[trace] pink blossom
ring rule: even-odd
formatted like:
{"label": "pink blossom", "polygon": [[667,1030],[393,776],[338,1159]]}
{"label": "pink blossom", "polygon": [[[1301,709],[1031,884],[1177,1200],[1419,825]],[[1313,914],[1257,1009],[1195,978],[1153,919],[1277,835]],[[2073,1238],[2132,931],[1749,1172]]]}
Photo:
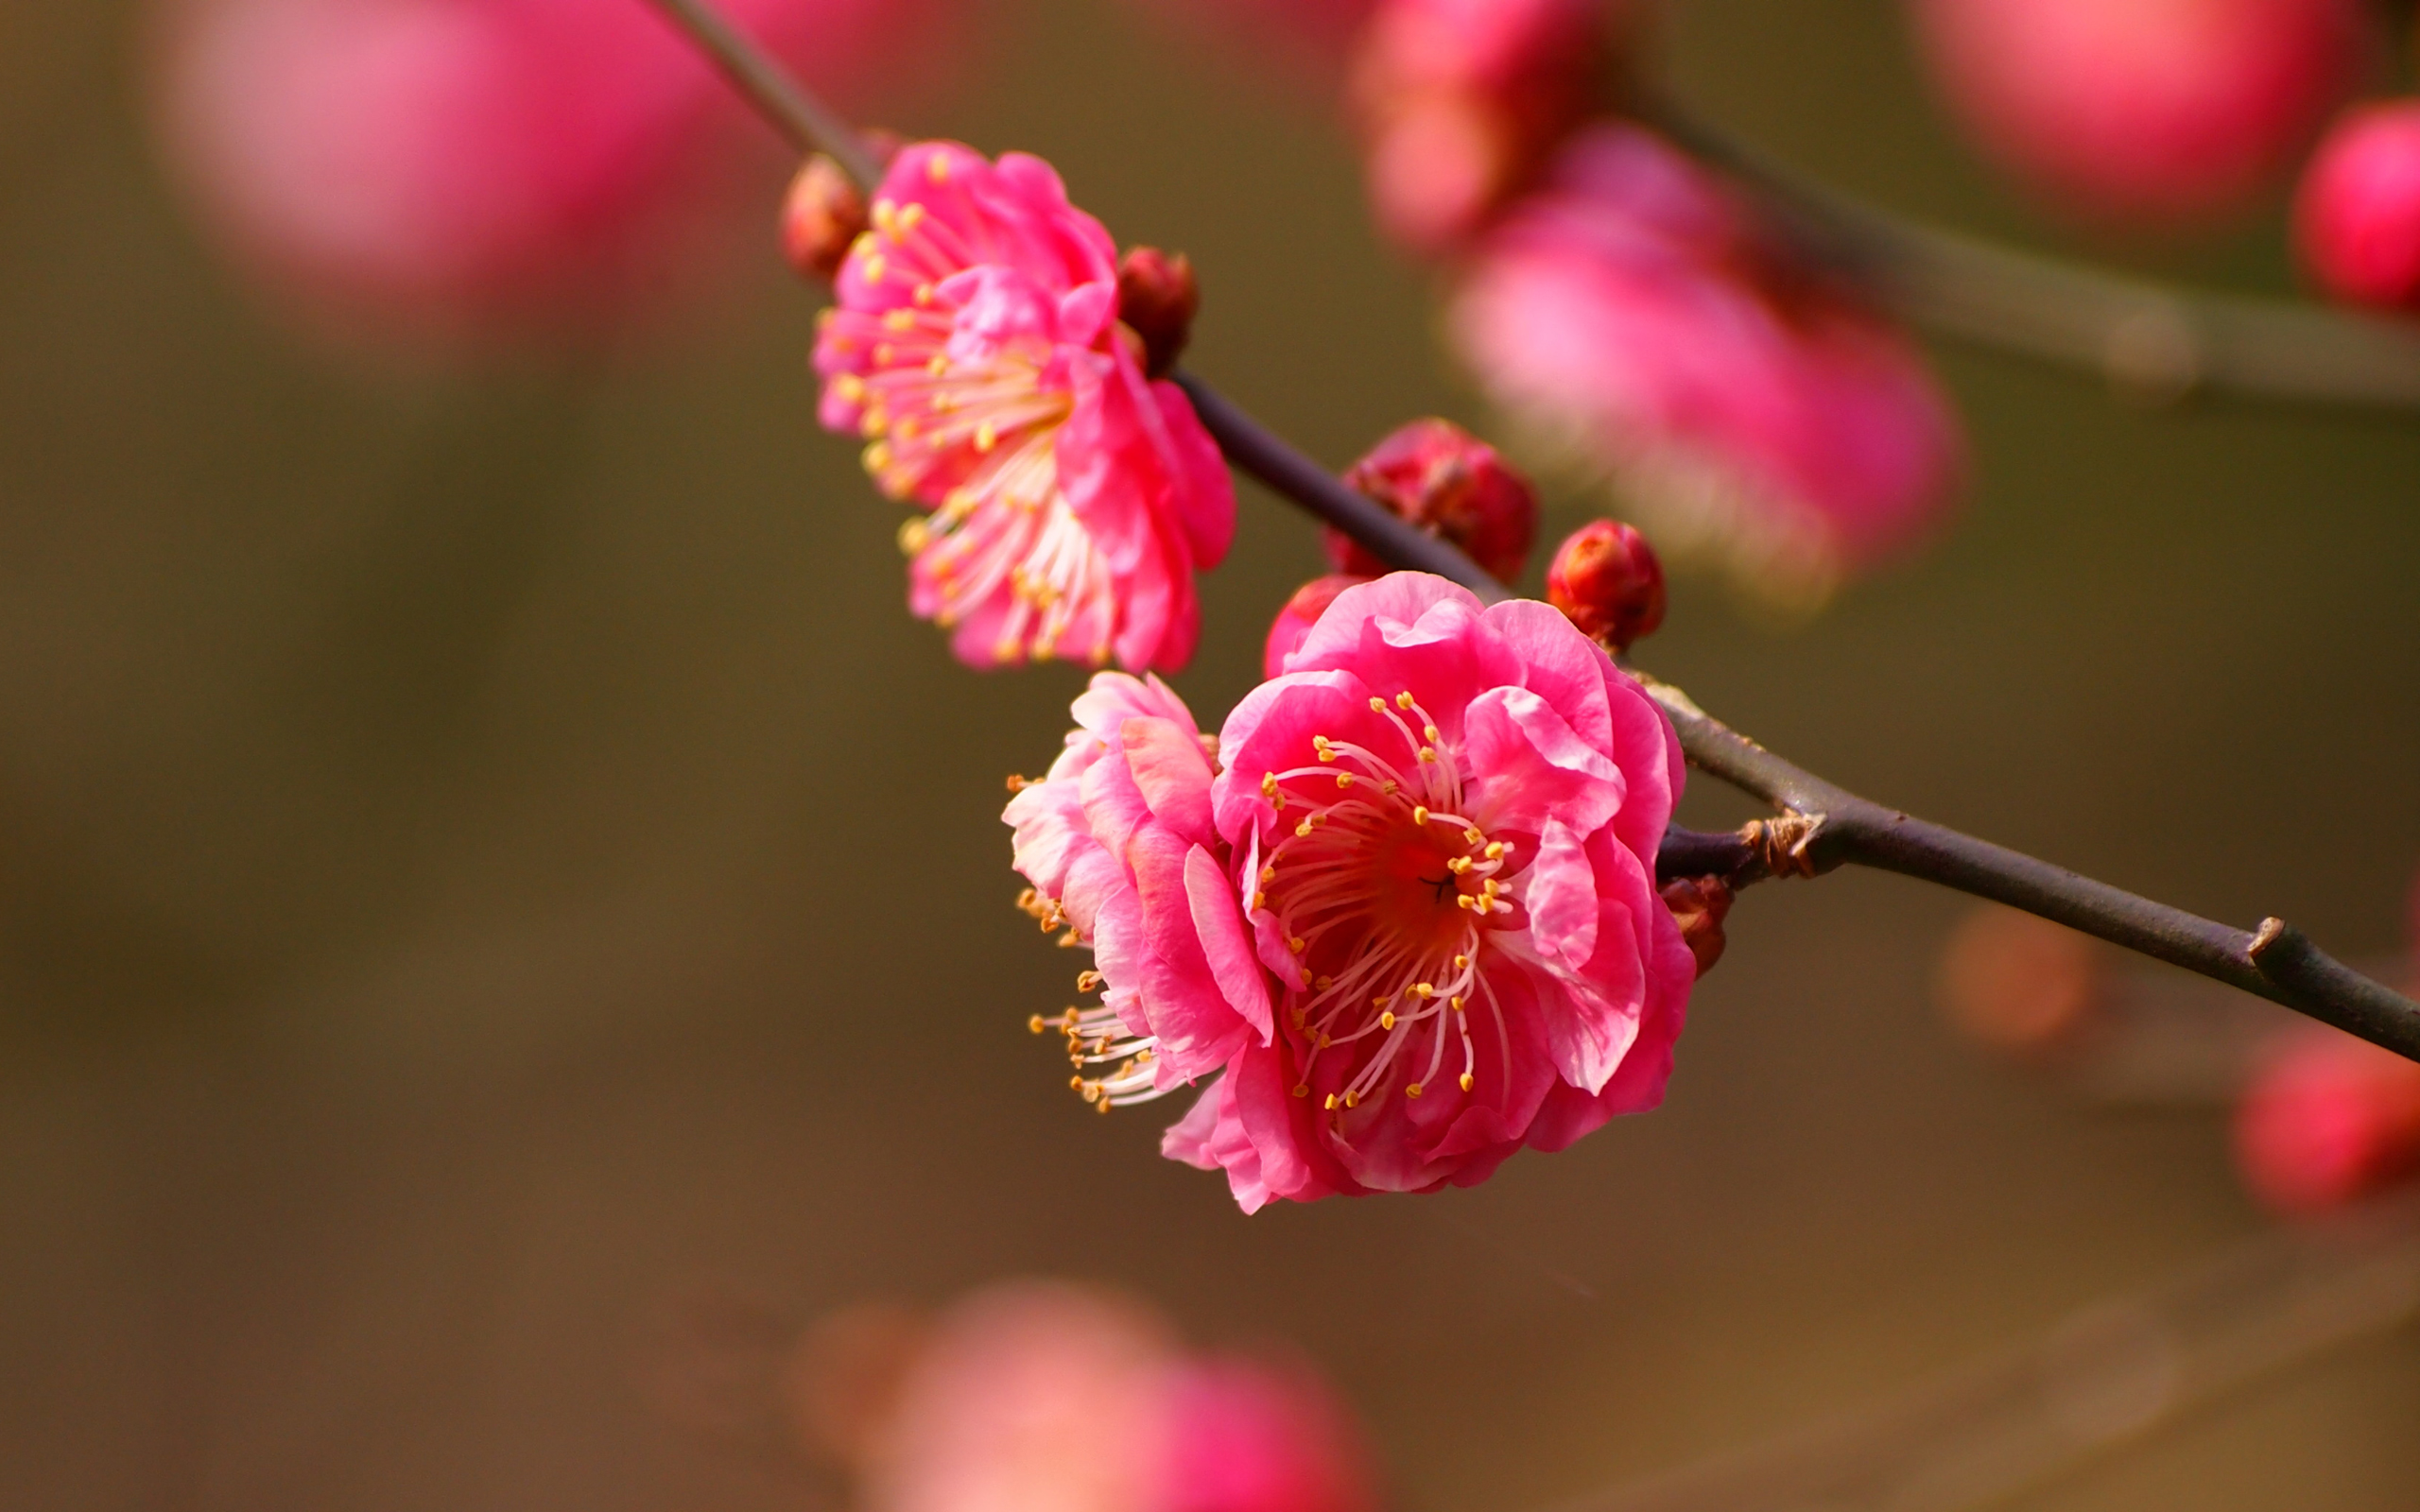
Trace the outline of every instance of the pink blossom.
{"label": "pink blossom", "polygon": [[1239,1205],[1474,1183],[1521,1146],[1558,1150],[1608,1120],[1659,1103],[1695,970],[1677,924],[1655,892],[1654,856],[1685,779],[1677,738],[1648,696],[1555,610],[1529,601],[1487,607],[1442,578],[1400,573],[1340,593],[1276,677],[1244,698],[1221,730],[1215,774],[1188,713],[1163,686],[1104,676],[1076,707],[1080,727],[1047,779],[1022,791],[1007,810],[1033,906],[1095,949],[1102,1005],[1063,1019],[1088,1098],[1112,1106],[1149,1100],[1224,1071],[1163,1143],[1168,1156],[1226,1173]]}
{"label": "pink blossom", "polygon": [[1942,91],[1985,148],[2053,198],[2097,217],[2136,222],[2204,218],[2236,209],[2268,183],[2356,81],[2367,33],[2360,0],[1914,0],[1915,18]]}
{"label": "pink blossom", "polygon": [[2329,1032],[2291,1036],[2256,1073],[2236,1112],[2235,1136],[2238,1165],[2247,1185],[2268,1206],[2286,1213],[2318,1213],[2376,1194],[2420,1169],[2420,1064],[2344,1035]]}
{"label": "pink blossom", "polygon": [[1219,452],[1175,385],[1148,379],[1118,327],[1115,246],[1098,221],[1070,205],[1059,177],[1041,159],[1011,152],[994,163],[956,143],[924,143],[897,154],[873,204],[873,226],[844,262],[815,353],[826,426],[867,436],[866,468],[887,493],[930,511],[904,528],[913,611],[949,629],[959,659],[979,667],[1057,657],[1172,670],[1189,659],[1199,628],[1193,573],[1223,558],[1234,528],[1233,488]]}
{"label": "pink blossom", "polygon": [[1476,229],[1505,195],[1531,177],[1554,144],[1588,112],[1616,32],[1628,27],[1637,4],[1608,6],[1598,0],[1386,0],[1375,11],[1357,46],[1352,89],[1368,148],[1368,186],[1377,221],[1392,237],[1417,251],[1447,250]]}
{"label": "pink blossom", "polygon": [[[159,0],[161,146],[214,234],[271,290],[338,331],[414,340],[575,330],[695,282],[694,254],[708,246],[729,176],[706,151],[740,115],[724,86],[687,43],[644,5],[594,5],[582,0]],[[726,11],[826,86],[863,78],[891,36],[937,0],[731,0]]]}
{"label": "pink blossom", "polygon": [[1370,1512],[1374,1505],[1369,1473],[1355,1425],[1335,1397],[1308,1368],[1285,1366],[1238,1356],[1194,1358],[1171,1374],[1164,1399],[1170,1424],[1155,1512]]}
{"label": "pink blossom", "polygon": [[1841,576],[1877,566],[1914,545],[1945,512],[1962,468],[1959,424],[1918,353],[1899,332],[1785,255],[1739,198],[1706,170],[1640,128],[1606,124],[1574,140],[1546,187],[1520,202],[1478,245],[1448,315],[1454,340],[1494,399],[1555,451],[1610,476],[1667,555],[1723,558],[1745,587],[1780,601],[1817,602]]}
{"label": "pink blossom", "polygon": [[996,1285],[967,1297],[936,1318],[900,1387],[895,1406],[866,1472],[861,1502],[867,1512],[1369,1512],[1371,1476],[1353,1423],[1322,1383],[1305,1369],[1184,1351],[1153,1313],[1112,1294],[1063,1283],[1028,1281]]}
{"label": "pink blossom", "polygon": [[2330,130],[2304,173],[2295,206],[2295,240],[2305,266],[2320,286],[2337,298],[2356,303],[2405,308],[2420,305],[2420,101],[2403,100],[2361,107],[2347,112]]}

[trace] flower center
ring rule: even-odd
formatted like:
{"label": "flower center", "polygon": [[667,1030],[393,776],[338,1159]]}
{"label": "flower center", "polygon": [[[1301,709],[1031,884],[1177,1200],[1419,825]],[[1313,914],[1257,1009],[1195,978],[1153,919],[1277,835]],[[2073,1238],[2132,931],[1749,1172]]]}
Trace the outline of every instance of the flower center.
{"label": "flower center", "polygon": [[1452,1060],[1458,1087],[1470,1091],[1478,1066],[1468,1015],[1484,1008],[1503,1037],[1501,1014],[1482,969],[1491,936],[1514,910],[1502,880],[1515,847],[1491,838],[1461,811],[1466,799],[1457,755],[1409,692],[1392,702],[1373,696],[1371,706],[1392,729],[1377,748],[1319,735],[1312,742],[1316,764],[1263,774],[1262,791],[1291,824],[1263,862],[1253,911],[1272,916],[1307,975],[1307,988],[1286,994],[1285,1014],[1305,1051],[1295,1096],[1308,1096],[1313,1081],[1338,1085],[1323,1106],[1350,1109],[1404,1078],[1407,1096],[1421,1097]]}

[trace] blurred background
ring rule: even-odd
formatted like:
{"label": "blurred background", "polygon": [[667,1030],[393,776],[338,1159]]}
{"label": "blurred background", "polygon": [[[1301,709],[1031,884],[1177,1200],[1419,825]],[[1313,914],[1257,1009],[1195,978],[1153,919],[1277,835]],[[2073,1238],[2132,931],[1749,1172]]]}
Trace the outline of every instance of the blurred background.
{"label": "blurred background", "polygon": [[[809,1504],[793,1472],[686,1430],[650,1387],[664,1318],[706,1287],[798,1319],[870,1296],[931,1301],[1007,1273],[1081,1275],[1154,1297],[1197,1339],[1298,1347],[1357,1406],[1401,1508],[1516,1512],[1771,1435],[2032,1336],[2098,1295],[2153,1282],[2267,1225],[2231,1173],[2221,1110],[2106,1114],[1972,1050],[1940,1022],[1927,986],[1960,900],[1879,875],[1757,888],[1731,915],[1729,955],[1698,990],[1668,1106],[1461,1193],[1236,1212],[1219,1180],[1157,1157],[1158,1109],[1095,1118],[1025,1020],[1062,1006],[1071,965],[1013,907],[1000,781],[1056,749],[1076,671],[971,675],[901,609],[894,515],[816,419],[805,358],[817,301],[783,267],[769,232],[786,164],[769,136],[730,133],[747,211],[722,299],[579,354],[389,361],[322,341],[217,255],[161,167],[151,29],[120,0],[0,10],[0,1452],[14,1505],[65,1509],[769,1509]],[[2407,787],[2420,762],[2420,432],[2404,420],[2221,404],[2147,412],[2074,375],[1944,350],[1973,452],[1964,514],[1933,550],[1788,629],[1686,577],[1643,662],[1777,749],[1870,794],[2231,922],[2284,914],[2347,957],[2400,951],[2420,822]],[[981,65],[878,107],[900,129],[1044,152],[1118,236],[1188,250],[1206,296],[1190,364],[1335,466],[1419,413],[1491,423],[1437,348],[1431,276],[1370,231],[1353,146],[1318,83],[1111,0],[996,0],[959,45]],[[1897,9],[1879,0],[1695,0],[1671,7],[1661,53],[1674,94],[1785,161],[1896,207],[2045,246],[2060,235],[1970,157],[1926,93]],[[2029,1495],[2029,1507],[2407,1507],[2420,1501],[2420,1366],[2408,1333],[2357,1346]],[[1176,685],[1209,723],[1254,681],[1268,616],[1321,563],[1314,531],[1248,487],[1236,555],[1206,580],[1204,649]],[[2292,286],[2274,215],[2210,243],[2101,254],[2247,290]],[[1548,495],[1549,540],[1602,507],[1576,487]],[[1703,784],[1687,816],[1734,824],[1749,810]]]}

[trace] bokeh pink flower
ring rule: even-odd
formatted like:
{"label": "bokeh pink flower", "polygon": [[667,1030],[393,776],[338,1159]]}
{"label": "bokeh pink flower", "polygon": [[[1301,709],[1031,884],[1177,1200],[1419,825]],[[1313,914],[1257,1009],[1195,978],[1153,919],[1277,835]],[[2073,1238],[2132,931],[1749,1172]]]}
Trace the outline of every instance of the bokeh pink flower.
{"label": "bokeh pink flower", "polygon": [[873,226],[845,259],[816,348],[825,425],[867,437],[866,468],[886,493],[927,510],[904,528],[913,611],[951,631],[953,650],[972,666],[997,666],[1055,658],[1166,670],[1184,664],[1199,634],[1194,572],[1222,558],[1235,527],[1233,488],[1219,453],[1175,384],[1148,378],[1118,325],[1115,247],[1098,221],[1069,204],[1059,176],[1038,158],[1010,152],[995,163],[955,143],[923,143],[900,150],[873,199]]}
{"label": "bokeh pink flower", "polygon": [[[210,232],[266,290],[307,320],[342,335],[440,348],[499,338],[589,336],[655,312],[668,291],[693,292],[716,265],[736,186],[739,110],[709,68],[648,7],[564,0],[158,0],[156,118],[162,150]],[[730,0],[724,9],[815,82],[860,102],[910,31],[932,31],[948,0]]]}
{"label": "bokeh pink flower", "polygon": [[2239,208],[2270,183],[2359,79],[2369,32],[2361,0],[1911,0],[1918,31],[1944,97],[1984,149],[2055,203],[2098,219],[2132,224],[2201,220]]}
{"label": "bokeh pink flower", "polygon": [[1400,243],[1426,254],[1447,251],[1478,228],[1503,198],[1531,177],[1553,147],[1592,108],[1614,52],[1643,7],[1630,0],[1384,0],[1357,43],[1351,92],[1366,146],[1368,191],[1380,227]]}
{"label": "bokeh pink flower", "polygon": [[1719,558],[1756,596],[1788,604],[1818,603],[1842,577],[1882,565],[1920,542],[1947,512],[1962,472],[1962,437],[1954,412],[1905,335],[1777,247],[1750,206],[1710,172],[1643,129],[1606,123],[1575,138],[1546,185],[1514,205],[1477,247],[1448,312],[1452,339],[1491,397],[1545,449],[1609,478],[1667,557]]}
{"label": "bokeh pink flower", "polygon": [[1677,737],[1646,693],[1552,608],[1520,601],[1488,607],[1443,579],[1401,572],[1339,594],[1277,677],[1248,695],[1221,729],[1214,769],[1188,712],[1165,687],[1104,676],[1077,705],[1079,728],[1047,778],[1022,790],[1007,809],[1032,907],[1094,948],[1101,1005],[1062,1019],[1087,1098],[1111,1106],[1150,1100],[1219,1074],[1162,1144],[1168,1156],[1225,1173],[1239,1205],[1476,1183],[1519,1148],[1560,1149],[1610,1119],[1660,1102],[1695,973],[1693,957],[1655,888],[1654,858],[1685,778]]}
{"label": "bokeh pink flower", "polygon": [[1342,1405],[1308,1368],[1258,1358],[1188,1351],[1152,1312],[1116,1295],[1059,1281],[1000,1283],[971,1295],[931,1319],[897,1383],[892,1403],[860,1470],[859,1512],[1371,1512],[1373,1478],[1357,1427]]}
{"label": "bokeh pink flower", "polygon": [[2348,302],[2394,308],[2420,306],[2420,100],[2405,99],[2362,106],[2345,113],[2330,129],[2305,170],[2296,197],[2294,228],[2297,249],[2306,270],[2325,293]]}
{"label": "bokeh pink flower", "polygon": [[2271,1209],[2292,1216],[2328,1211],[2384,1191],[2420,1171],[2420,1064],[2345,1035],[2318,1030],[2286,1036],[2257,1065],[2235,1113],[2235,1146],[2238,1167],[2249,1190]]}

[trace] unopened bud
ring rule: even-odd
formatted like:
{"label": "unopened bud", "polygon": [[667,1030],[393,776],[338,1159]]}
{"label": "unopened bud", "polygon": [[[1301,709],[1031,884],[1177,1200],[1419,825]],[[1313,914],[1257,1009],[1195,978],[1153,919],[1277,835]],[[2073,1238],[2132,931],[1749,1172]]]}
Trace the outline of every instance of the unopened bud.
{"label": "unopened bud", "polygon": [[[1532,485],[1489,446],[1445,420],[1431,418],[1414,421],[1392,433],[1345,473],[1344,482],[1426,533],[1453,544],[1497,579],[1511,582],[1522,574],[1536,535],[1539,504]],[[1332,528],[1325,535],[1328,556],[1340,572],[1368,576],[1381,576],[1391,569],[1352,539]]]}
{"label": "unopened bud", "polygon": [[1701,978],[1718,963],[1727,944],[1723,924],[1736,894],[1720,876],[1678,879],[1664,885],[1660,895],[1672,914],[1696,962],[1697,975]]}
{"label": "unopened bud", "polygon": [[1160,377],[1172,369],[1188,341],[1190,327],[1200,305],[1199,286],[1189,258],[1184,253],[1169,254],[1154,247],[1139,246],[1127,249],[1118,267],[1119,318],[1140,340],[1147,375]]}
{"label": "unopened bud", "polygon": [[1996,1050],[2031,1058],[2053,1057],[2069,1050],[2094,1032],[2106,1013],[2107,984],[2101,951],[2090,938],[2066,927],[2014,909],[1994,905],[1977,910],[1955,929],[1940,958],[1935,980],[1936,995],[1948,1017],[1970,1037]]}
{"label": "unopened bud", "polygon": [[801,275],[828,282],[836,276],[852,244],[869,226],[865,197],[832,158],[819,152],[808,158],[792,180],[784,199],[780,221],[781,245],[786,258]]}
{"label": "unopened bud", "polygon": [[1342,591],[1370,580],[1364,576],[1338,574],[1313,579],[1298,589],[1273,620],[1264,648],[1264,677],[1271,679],[1284,674],[1286,660],[1302,645],[1315,624]]}
{"label": "unopened bud", "polygon": [[1601,519],[1574,533],[1561,545],[1547,574],[1547,599],[1583,632],[1617,654],[1658,628],[1666,614],[1667,593],[1661,562],[1643,536],[1629,524]]}

